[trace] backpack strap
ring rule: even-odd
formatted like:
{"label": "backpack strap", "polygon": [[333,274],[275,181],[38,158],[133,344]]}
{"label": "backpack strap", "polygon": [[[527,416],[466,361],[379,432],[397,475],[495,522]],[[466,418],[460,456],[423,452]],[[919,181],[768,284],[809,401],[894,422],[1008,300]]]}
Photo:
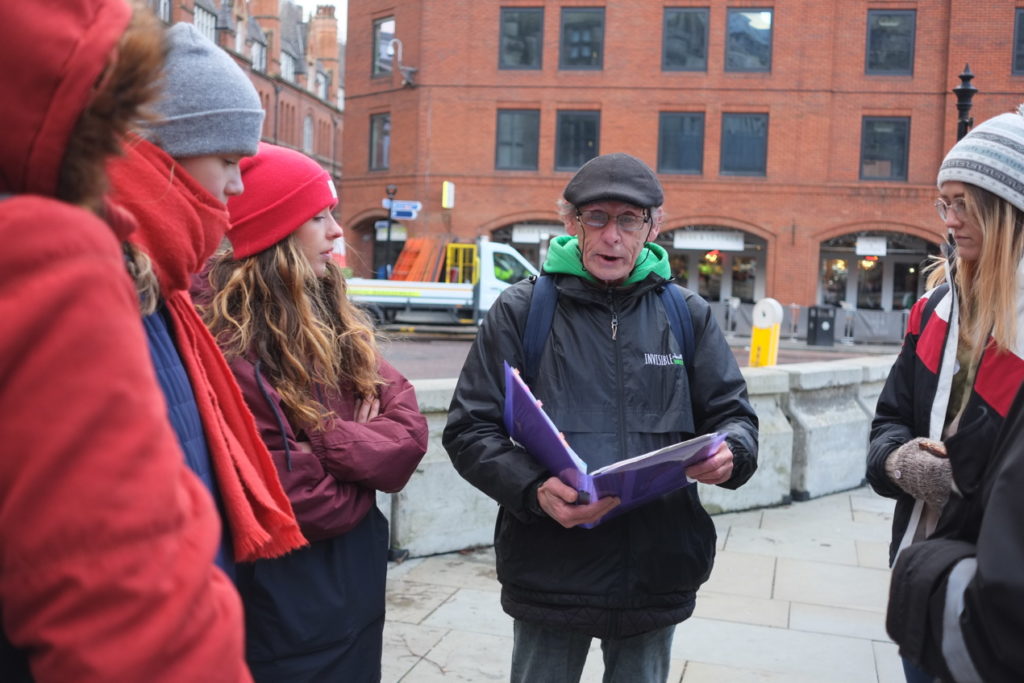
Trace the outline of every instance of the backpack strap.
{"label": "backpack strap", "polygon": [[938,286],[933,294],[927,302],[922,312],[921,325],[922,332],[925,325],[942,299],[943,299],[949,290],[949,283],[944,283]]}
{"label": "backpack strap", "polygon": [[695,337],[690,313],[681,288],[670,282],[660,288],[659,294],[674,335],[682,351],[686,371],[691,384],[693,380],[693,367],[695,352]]}
{"label": "backpack strap", "polygon": [[[534,278],[534,285],[522,340],[524,353],[524,364],[523,373],[528,383],[532,380],[540,364],[540,360],[553,320],[558,294],[552,277],[543,274]],[[685,368],[691,385],[693,381],[693,365],[695,353],[695,337],[690,313],[681,288],[671,283],[667,283],[659,289],[659,297],[665,310],[674,336],[683,354]]]}
{"label": "backpack strap", "polygon": [[523,374],[528,381],[532,380],[539,367],[541,355],[552,324],[557,301],[558,293],[552,277],[544,274],[534,277],[534,285],[523,335],[524,363]]}

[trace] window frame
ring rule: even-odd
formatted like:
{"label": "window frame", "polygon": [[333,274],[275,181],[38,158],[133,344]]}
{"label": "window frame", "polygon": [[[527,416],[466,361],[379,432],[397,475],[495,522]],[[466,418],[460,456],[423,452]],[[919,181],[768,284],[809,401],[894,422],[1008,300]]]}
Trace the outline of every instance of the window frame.
{"label": "window frame", "polygon": [[[509,7],[501,7],[499,15],[498,70],[517,70],[522,71],[543,70],[544,24],[544,7],[524,7],[513,6]],[[535,13],[539,15],[539,36],[536,66],[509,65],[503,63],[504,54],[506,13]]]}
{"label": "window frame", "polygon": [[[392,62],[385,68],[379,59],[380,55],[379,46],[382,25],[387,22],[396,22],[393,14],[373,20],[372,26],[371,55],[371,79],[385,78],[389,78],[393,75],[394,66]],[[397,30],[397,25],[396,23],[392,35],[392,40]]]}
{"label": "window frame", "polygon": [[[909,168],[911,137],[911,116],[875,116],[863,115],[862,119],[858,176],[860,181],[879,182],[907,182],[909,178]],[[903,153],[903,177],[895,177],[891,175],[889,177],[865,176],[864,172],[865,160],[865,142],[868,124],[869,122],[874,123],[888,122],[905,124],[905,137]]]}
{"label": "window frame", "polygon": [[315,144],[316,140],[314,119],[312,113],[307,113],[303,120],[303,153],[307,155],[313,155],[315,151]]}
{"label": "window frame", "polygon": [[[557,111],[556,122],[554,171],[575,171],[590,159],[600,155],[600,124],[601,114],[600,110],[589,109],[585,110],[570,109]],[[563,131],[563,120],[570,116],[577,116],[594,119],[596,129],[594,139],[594,154],[578,164],[561,164],[561,146]]]}
{"label": "window frame", "polygon": [[[390,169],[390,154],[392,129],[391,120],[391,111],[370,114],[369,156],[368,161],[368,171],[385,171]],[[382,131],[386,136],[387,141],[382,152],[383,160],[383,164],[377,157],[377,151],[380,140],[377,130],[377,121],[383,122],[384,131]]]}
{"label": "window frame", "polygon": [[[675,175],[703,175],[704,151],[706,136],[706,117],[704,112],[662,111],[659,113],[658,134],[658,147],[657,170],[658,174]],[[700,125],[699,144],[699,149],[697,157],[697,165],[695,169],[687,169],[681,166],[677,168],[670,168],[666,166],[665,140],[665,129],[668,122],[673,119],[683,120],[688,118],[699,120]]]}
{"label": "window frame", "polygon": [[[728,7],[726,12],[725,37],[725,51],[723,67],[725,72],[736,73],[771,73],[772,69],[775,25],[775,7]],[[771,25],[769,29],[767,65],[763,68],[745,68],[730,66],[730,53],[731,49],[730,36],[730,18],[737,13],[754,13],[757,12],[771,14]]]}
{"label": "window frame", "polygon": [[196,4],[193,9],[193,23],[200,33],[216,44],[216,31],[217,15],[201,5]]}
{"label": "window frame", "polygon": [[[719,175],[724,176],[759,177],[767,177],[768,145],[770,134],[770,114],[762,112],[722,112],[720,133],[721,137],[720,142]],[[761,171],[735,170],[726,168],[727,155],[725,146],[727,142],[726,129],[726,120],[735,117],[756,117],[764,120],[764,130],[763,163]]]}
{"label": "window frame", "polygon": [[266,44],[259,40],[254,39],[252,45],[251,52],[252,64],[252,68],[259,72],[266,72],[267,64],[267,48]]}
{"label": "window frame", "polygon": [[286,51],[282,50],[280,54],[281,59],[280,63],[281,69],[281,77],[286,81],[290,83],[295,83],[295,57]]}
{"label": "window frame", "polygon": [[[606,20],[605,7],[578,7],[561,7],[559,35],[559,70],[603,71],[603,60],[605,49],[605,34]],[[574,14],[581,14],[585,12],[595,12],[600,14],[600,34],[599,57],[597,65],[571,65],[566,63],[566,54],[567,54],[565,37],[566,25],[566,18]]]}
{"label": "window frame", "polygon": [[[710,7],[664,7],[662,22],[662,56],[661,67],[662,71],[697,72],[707,72],[710,30]],[[704,26],[704,34],[703,38],[704,44],[703,65],[699,67],[673,66],[668,65],[667,45],[668,39],[668,22],[670,13],[679,15],[690,14],[703,14]]]}
{"label": "window frame", "polygon": [[[496,114],[495,143],[495,150],[494,169],[501,171],[539,171],[539,149],[540,127],[540,109],[516,108],[498,108]],[[502,116],[511,114],[533,114],[534,122],[533,132],[534,136],[533,145],[533,155],[534,161],[532,166],[526,165],[500,165],[502,142]]]}
{"label": "window frame", "polygon": [[[914,72],[914,64],[916,57],[916,27],[917,11],[913,9],[872,9],[867,9],[865,43],[865,75],[878,76],[912,76]],[[910,16],[912,21],[909,50],[909,65],[896,69],[881,69],[871,67],[872,43],[872,16],[895,15]]]}

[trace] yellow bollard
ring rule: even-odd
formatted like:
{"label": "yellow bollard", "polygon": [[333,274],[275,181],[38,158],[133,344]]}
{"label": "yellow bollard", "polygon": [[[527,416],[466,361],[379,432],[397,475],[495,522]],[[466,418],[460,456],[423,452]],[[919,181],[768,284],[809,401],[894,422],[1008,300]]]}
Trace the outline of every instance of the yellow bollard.
{"label": "yellow bollard", "polygon": [[749,367],[763,367],[776,365],[777,361],[781,324],[783,317],[782,307],[777,300],[770,298],[765,298],[755,304],[753,314],[750,352],[748,363]]}

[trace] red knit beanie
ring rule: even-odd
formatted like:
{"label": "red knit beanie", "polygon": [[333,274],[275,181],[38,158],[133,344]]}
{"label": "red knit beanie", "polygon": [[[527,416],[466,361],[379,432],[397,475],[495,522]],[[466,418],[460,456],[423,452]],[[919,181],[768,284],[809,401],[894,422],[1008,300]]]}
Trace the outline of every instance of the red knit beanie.
{"label": "red knit beanie", "polygon": [[234,259],[241,259],[260,252],[283,240],[325,208],[333,208],[338,202],[336,189],[329,174],[314,161],[298,151],[266,143],[260,143],[257,155],[240,160],[240,166],[244,189],[242,194],[229,198],[228,205],[232,224],[226,235],[233,245]]}

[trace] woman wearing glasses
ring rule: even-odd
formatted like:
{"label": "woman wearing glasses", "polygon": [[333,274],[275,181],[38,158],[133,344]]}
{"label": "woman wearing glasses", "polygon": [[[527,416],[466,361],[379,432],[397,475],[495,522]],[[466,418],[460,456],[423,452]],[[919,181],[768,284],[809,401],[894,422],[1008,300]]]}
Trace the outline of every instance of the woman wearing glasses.
{"label": "woman wearing glasses", "polygon": [[[955,247],[948,259],[938,261],[929,274],[929,292],[912,307],[904,344],[879,399],[872,427],[867,470],[868,480],[878,494],[896,499],[890,559],[891,563],[904,547],[954,525],[963,501],[976,491],[997,433],[1024,378],[1024,262],[1024,109],[987,120],[954,146],[942,163],[938,175],[939,197],[935,205]],[[932,681],[932,674],[949,675],[930,666],[928,675],[914,665],[924,659],[920,651],[902,648],[907,681]],[[890,633],[909,616],[890,609],[888,621]],[[956,442],[971,444],[969,448],[949,448]],[[921,633],[928,629],[927,623],[917,622]]]}

